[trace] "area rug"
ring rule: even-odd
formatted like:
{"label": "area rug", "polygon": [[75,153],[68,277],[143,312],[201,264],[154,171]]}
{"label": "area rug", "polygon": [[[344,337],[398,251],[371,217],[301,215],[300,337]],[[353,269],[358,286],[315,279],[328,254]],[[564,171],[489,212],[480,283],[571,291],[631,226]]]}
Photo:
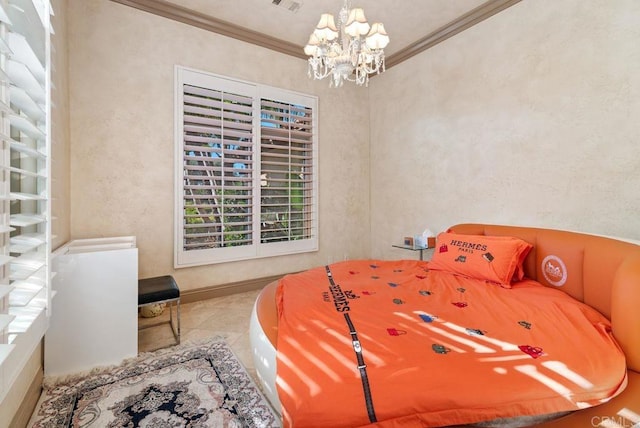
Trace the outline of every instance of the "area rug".
{"label": "area rug", "polygon": [[67,427],[191,427],[195,428],[216,427],[280,427],[280,421],[245,369],[224,340],[216,338],[208,341],[188,344],[140,355],[117,366],[93,370],[89,373],[56,379],[45,379],[44,389],[29,425],[34,428]]}

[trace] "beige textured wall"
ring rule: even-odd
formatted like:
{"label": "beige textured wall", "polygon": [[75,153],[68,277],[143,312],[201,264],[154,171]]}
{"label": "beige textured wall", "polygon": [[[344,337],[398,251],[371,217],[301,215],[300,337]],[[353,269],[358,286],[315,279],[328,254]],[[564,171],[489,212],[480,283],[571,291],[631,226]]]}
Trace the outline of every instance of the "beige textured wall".
{"label": "beige textured wall", "polygon": [[524,1],[392,69],[373,81],[369,97],[382,102],[371,103],[371,160],[372,256],[377,257],[412,257],[401,250],[390,249],[390,243],[428,227],[436,232],[458,222],[484,222],[551,227],[640,239],[640,149],[638,144],[640,107],[640,2],[634,0],[598,1],[592,0]]}
{"label": "beige textured wall", "polygon": [[52,38],[52,83],[52,108],[51,115],[52,127],[51,131],[52,147],[51,160],[52,178],[51,182],[53,199],[51,203],[52,217],[52,251],[70,240],[70,141],[69,118],[69,90],[68,73],[67,30],[66,19],[68,4],[68,0],[51,1],[55,15],[51,18],[55,33]]}
{"label": "beige textured wall", "polygon": [[[329,89],[327,81],[313,82],[307,78],[305,61],[284,55],[152,15],[106,0],[72,0],[69,5],[69,59],[71,151],[71,238],[135,235],[138,241],[140,278],[173,273],[183,290],[199,288],[304,269],[348,256],[353,258],[368,256],[369,247],[368,92],[363,88],[347,87],[339,91]],[[319,96],[320,218],[320,252],[173,270],[174,142],[174,68],[175,64]]]}

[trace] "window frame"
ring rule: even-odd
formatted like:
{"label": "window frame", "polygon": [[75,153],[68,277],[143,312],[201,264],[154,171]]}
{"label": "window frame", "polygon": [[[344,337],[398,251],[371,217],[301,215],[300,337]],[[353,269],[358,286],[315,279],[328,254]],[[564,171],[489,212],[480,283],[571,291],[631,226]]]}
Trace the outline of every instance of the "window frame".
{"label": "window frame", "polygon": [[0,328],[0,404],[3,402],[33,357],[47,330],[51,313],[51,301],[54,293],[51,287],[51,144],[51,39],[54,34],[50,18],[53,13],[49,0],[35,2],[26,0],[15,7],[6,2],[0,2],[0,35],[3,47],[0,51],[1,86],[0,97],[2,112],[0,119],[0,138],[2,142],[0,161],[0,201],[2,206],[0,220],[0,317],[10,321],[7,326],[3,321]]}
{"label": "window frame", "polygon": [[[175,66],[174,137],[175,157],[174,248],[174,267],[179,268],[294,254],[317,251],[318,245],[318,97],[279,88],[254,83],[177,65]],[[252,240],[251,244],[216,248],[185,250],[183,245],[185,236],[183,225],[185,212],[184,183],[184,84],[199,86],[208,89],[252,97],[252,156],[253,164],[251,182],[252,195],[251,228]],[[304,106],[312,111],[311,187],[308,191],[312,199],[310,211],[310,237],[304,239],[265,243],[261,241],[261,104],[263,99],[277,100],[278,102]]]}

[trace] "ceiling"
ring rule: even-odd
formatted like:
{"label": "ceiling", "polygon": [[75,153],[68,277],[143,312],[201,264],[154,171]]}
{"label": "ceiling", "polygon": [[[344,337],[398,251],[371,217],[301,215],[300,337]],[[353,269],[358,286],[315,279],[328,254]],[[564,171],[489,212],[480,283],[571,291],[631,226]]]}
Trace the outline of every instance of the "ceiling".
{"label": "ceiling", "polygon": [[[306,60],[303,50],[322,13],[331,13],[336,17],[345,0],[110,0],[181,22]],[[390,43],[385,49],[387,69],[439,43],[521,1],[515,0],[351,0],[351,7],[362,7],[370,23],[381,21],[390,37]]]}
{"label": "ceiling", "polygon": [[[169,2],[264,34],[302,46],[306,44],[310,34],[317,24],[321,13],[331,13],[336,17],[343,4],[343,0],[281,0],[281,6],[274,5],[271,0],[168,0]],[[485,0],[351,0],[352,7],[363,7],[369,23],[382,22],[391,40],[385,51],[387,57],[406,47],[412,43],[426,36],[486,2]],[[301,4],[296,13],[291,11],[285,6],[294,2]]]}

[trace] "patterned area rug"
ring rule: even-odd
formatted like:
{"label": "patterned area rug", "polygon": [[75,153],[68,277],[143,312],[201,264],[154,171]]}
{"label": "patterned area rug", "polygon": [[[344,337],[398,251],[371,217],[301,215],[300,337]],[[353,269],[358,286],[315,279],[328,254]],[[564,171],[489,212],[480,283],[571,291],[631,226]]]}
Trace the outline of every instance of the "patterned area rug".
{"label": "patterned area rug", "polygon": [[44,389],[29,425],[34,428],[55,427],[199,427],[280,427],[279,419],[230,348],[222,339],[214,339],[209,341],[183,345],[141,355],[118,366],[93,370],[88,374],[69,376],[62,379],[45,379]]}

